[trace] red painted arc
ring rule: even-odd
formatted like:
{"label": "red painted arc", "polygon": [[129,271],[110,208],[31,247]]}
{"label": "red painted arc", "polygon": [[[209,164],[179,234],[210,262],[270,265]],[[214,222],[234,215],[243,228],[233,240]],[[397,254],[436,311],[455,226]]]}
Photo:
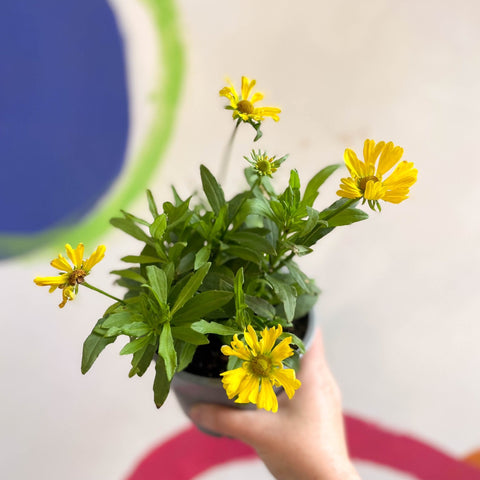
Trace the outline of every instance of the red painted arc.
{"label": "red painted arc", "polygon": [[[426,443],[407,435],[391,431],[367,421],[347,415],[345,419],[349,446],[352,458],[370,462],[408,474],[420,480],[480,480],[480,470],[457,459]],[[215,466],[226,464],[235,460],[256,459],[256,453],[252,448],[236,440],[207,436],[192,426],[152,449],[140,462],[126,480],[191,480]]]}

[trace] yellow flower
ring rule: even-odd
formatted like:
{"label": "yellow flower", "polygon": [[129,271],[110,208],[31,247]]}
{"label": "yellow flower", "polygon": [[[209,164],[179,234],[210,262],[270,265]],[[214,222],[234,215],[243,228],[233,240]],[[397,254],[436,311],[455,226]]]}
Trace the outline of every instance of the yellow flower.
{"label": "yellow flower", "polygon": [[49,293],[53,292],[58,288],[62,289],[62,301],[59,305],[60,309],[64,307],[68,300],[73,300],[78,290],[78,284],[83,283],[85,278],[96,264],[103,259],[105,253],[106,247],[103,245],[98,246],[94,253],[86,260],[83,259],[84,249],[84,245],[80,242],[74,250],[68,243],[65,247],[67,254],[73,265],[71,265],[65,257],[61,254],[49,264],[62,272],[58,275],[49,277],[35,277],[34,282],[40,286],[50,286]]}
{"label": "yellow flower", "polygon": [[251,80],[244,76],[243,75],[240,96],[229,79],[228,82],[231,86],[226,86],[219,91],[220,96],[223,96],[230,100],[230,106],[224,107],[233,111],[233,118],[241,120],[248,123],[254,122],[258,123],[262,121],[267,117],[271,118],[275,121],[279,120],[280,109],[273,107],[255,107],[255,103],[263,99],[264,95],[260,92],[252,93],[253,88],[256,84],[256,80]]}
{"label": "yellow flower", "polygon": [[266,410],[275,412],[279,409],[274,387],[282,386],[289,398],[293,397],[295,390],[299,388],[302,383],[296,378],[294,369],[287,369],[283,367],[283,361],[294,353],[290,345],[291,337],[287,337],[275,347],[275,342],[282,333],[281,325],[269,329],[265,328],[261,333],[262,338],[259,342],[256,331],[249,325],[244,333],[245,343],[238,339],[238,335],[234,335],[231,346],[224,345],[221,350],[223,354],[228,356],[233,355],[244,361],[242,367],[222,373],[222,381],[228,397],[231,399],[237,396],[236,403],[252,403]]}
{"label": "yellow flower", "polygon": [[[341,179],[340,189],[336,193],[341,197],[353,199],[362,198],[369,201],[370,206],[378,205],[378,199],[393,203],[400,203],[408,197],[410,187],[416,182],[418,171],[414,166],[413,162],[400,161],[404,150],[390,142],[386,143],[382,141],[376,144],[374,140],[365,140],[363,153],[364,161],[359,160],[354,151],[347,148],[344,155],[345,163],[352,177]],[[398,165],[386,179],[385,174],[391,170],[396,165]]]}

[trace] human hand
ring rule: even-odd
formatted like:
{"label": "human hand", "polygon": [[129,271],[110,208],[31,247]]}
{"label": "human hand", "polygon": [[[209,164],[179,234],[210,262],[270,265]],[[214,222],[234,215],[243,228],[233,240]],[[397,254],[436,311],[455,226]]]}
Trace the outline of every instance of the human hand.
{"label": "human hand", "polygon": [[264,410],[242,410],[211,404],[195,405],[189,413],[193,421],[204,428],[220,434],[238,439],[252,446],[277,480],[360,480],[349,458],[344,430],[340,391],[326,363],[320,330],[318,330],[312,345],[302,359],[299,375],[302,385],[290,401],[284,393],[279,399],[279,409],[277,413],[268,412]]}

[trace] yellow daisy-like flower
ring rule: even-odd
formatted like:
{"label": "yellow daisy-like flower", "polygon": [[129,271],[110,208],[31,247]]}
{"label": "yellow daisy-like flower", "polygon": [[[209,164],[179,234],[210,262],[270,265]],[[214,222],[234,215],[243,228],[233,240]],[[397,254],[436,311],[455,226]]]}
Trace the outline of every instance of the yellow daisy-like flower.
{"label": "yellow daisy-like flower", "polygon": [[[354,151],[346,148],[344,156],[345,163],[352,177],[341,179],[340,189],[336,194],[342,197],[353,199],[362,198],[369,201],[370,206],[378,205],[378,199],[393,203],[400,203],[408,197],[410,187],[416,182],[418,171],[414,166],[413,162],[400,161],[403,154],[403,148],[396,146],[391,142],[385,143],[367,139],[364,144],[363,154],[364,161],[359,160]],[[387,178],[385,176],[396,164],[397,166]]]}
{"label": "yellow daisy-like flower", "polygon": [[83,259],[84,251],[84,246],[81,242],[74,250],[68,243],[65,247],[67,254],[73,265],[71,265],[65,257],[61,254],[50,263],[52,267],[61,271],[59,275],[47,277],[35,277],[34,282],[40,286],[50,286],[49,292],[51,293],[58,288],[62,289],[62,301],[59,305],[60,309],[64,307],[68,300],[73,300],[78,290],[78,284],[83,283],[85,278],[94,266],[103,259],[105,253],[106,247],[103,245],[98,246],[94,253],[86,260]]}
{"label": "yellow daisy-like flower", "polygon": [[263,99],[264,95],[260,92],[252,93],[253,88],[256,84],[256,80],[252,80],[242,75],[240,96],[231,81],[227,80],[230,85],[223,88],[219,91],[220,96],[223,96],[230,100],[230,106],[224,107],[233,111],[233,119],[239,119],[248,123],[254,122],[258,123],[262,121],[267,117],[271,118],[275,121],[279,120],[280,109],[275,107],[256,107],[255,103]]}
{"label": "yellow daisy-like flower", "polygon": [[290,345],[291,337],[287,337],[275,346],[276,341],[282,333],[281,325],[269,329],[265,328],[261,333],[261,340],[259,340],[254,329],[249,325],[244,333],[245,343],[238,339],[238,335],[234,335],[231,346],[224,345],[221,350],[223,354],[228,356],[232,355],[244,360],[242,367],[222,373],[222,381],[228,397],[231,399],[237,396],[236,403],[252,403],[268,411],[276,412],[278,408],[278,403],[274,388],[279,386],[283,387],[288,397],[292,398],[296,390],[300,387],[301,383],[296,377],[294,369],[285,369],[282,362],[294,354]]}

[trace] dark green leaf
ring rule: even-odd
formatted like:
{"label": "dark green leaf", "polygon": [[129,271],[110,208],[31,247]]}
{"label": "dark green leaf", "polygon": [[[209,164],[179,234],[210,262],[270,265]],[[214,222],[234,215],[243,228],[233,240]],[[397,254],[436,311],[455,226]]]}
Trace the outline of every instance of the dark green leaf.
{"label": "dark green leaf", "polygon": [[132,269],[124,269],[120,270],[115,270],[110,272],[110,273],[118,275],[122,277],[122,278],[126,278],[130,280],[133,280],[140,283],[145,283],[145,279],[141,274],[136,271]]}
{"label": "dark green leaf", "polygon": [[171,314],[174,315],[176,311],[183,307],[188,300],[190,300],[197,291],[200,286],[210,267],[211,263],[207,263],[201,267],[190,277],[188,281],[179,294],[172,309],[171,310]]}
{"label": "dark green leaf", "polygon": [[275,315],[275,308],[267,301],[261,298],[249,295],[245,295],[245,301],[248,307],[253,310],[256,315],[269,319],[273,319]]}
{"label": "dark green leaf", "polygon": [[163,262],[163,260],[157,257],[150,256],[146,255],[130,255],[123,257],[121,260],[127,263],[137,263],[141,264],[152,263],[159,263]]}
{"label": "dark green leaf", "polygon": [[275,277],[271,275],[266,274],[266,278],[274,290],[278,297],[282,301],[284,308],[286,317],[289,322],[293,320],[295,312],[296,298],[296,292],[294,288],[290,285],[286,283],[282,280]]}
{"label": "dark green leaf", "polygon": [[205,315],[220,308],[231,300],[233,296],[233,292],[214,290],[209,290],[195,295],[180,309],[175,314],[172,320],[173,324],[178,325],[184,323],[188,323],[200,319]]}
{"label": "dark green leaf", "polygon": [[135,375],[142,376],[148,368],[152,361],[153,357],[155,353],[155,346],[150,343],[141,350],[134,353],[132,357],[132,361],[131,363],[132,367],[129,373],[130,378]]}
{"label": "dark green leaf", "polygon": [[262,252],[249,248],[241,246],[234,245],[230,245],[222,251],[234,258],[238,258],[258,264],[262,263],[263,256]]}
{"label": "dark green leaf", "polygon": [[154,397],[154,401],[157,408],[161,407],[165,401],[169,393],[170,387],[170,381],[167,376],[164,361],[162,357],[158,355],[155,368],[156,372],[153,385]]}
{"label": "dark green leaf", "polygon": [[203,165],[201,165],[200,168],[202,184],[205,193],[209,203],[214,211],[218,216],[222,207],[225,203],[224,193],[221,187],[215,178],[209,170]]}
{"label": "dark green leaf", "polygon": [[127,212],[123,210],[120,210],[123,215],[129,220],[130,220],[135,223],[139,223],[140,224],[148,227],[151,224],[145,220]]}
{"label": "dark green leaf", "polygon": [[348,208],[341,211],[328,219],[328,226],[331,227],[349,225],[356,222],[364,220],[368,218],[368,214],[361,210],[354,208]]}
{"label": "dark green leaf", "polygon": [[148,244],[152,244],[152,239],[138,226],[131,220],[124,218],[115,217],[110,219],[110,223],[115,227],[118,228],[133,237]]}
{"label": "dark green leaf", "polygon": [[191,362],[198,346],[190,343],[178,342],[182,344],[182,346],[177,348],[177,353],[179,350],[179,360],[178,362],[177,371],[181,371],[187,367]]}
{"label": "dark green leaf", "polygon": [[227,235],[227,240],[243,245],[251,249],[273,255],[275,255],[275,249],[268,239],[258,234],[245,231],[237,231],[231,233]]}
{"label": "dark green leaf", "polygon": [[208,344],[209,342],[208,338],[204,335],[194,330],[189,326],[181,326],[177,327],[172,327],[172,334],[175,339],[179,339],[185,342],[190,343],[196,345]]}
{"label": "dark green leaf", "polygon": [[84,375],[91,367],[100,354],[106,346],[112,343],[116,340],[116,337],[109,337],[107,338],[95,332],[96,328],[101,326],[104,321],[103,317],[96,324],[93,330],[84,342],[83,347],[81,366],[81,371]]}

